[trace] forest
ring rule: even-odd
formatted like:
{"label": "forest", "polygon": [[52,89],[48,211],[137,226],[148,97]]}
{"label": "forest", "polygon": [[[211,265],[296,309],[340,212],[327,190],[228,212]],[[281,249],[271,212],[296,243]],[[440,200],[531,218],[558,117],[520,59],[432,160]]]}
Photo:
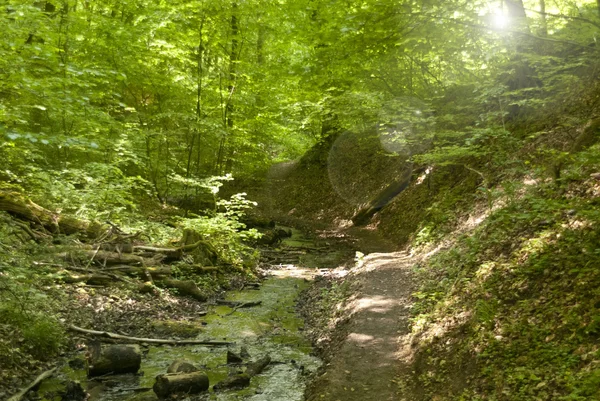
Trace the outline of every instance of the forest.
{"label": "forest", "polygon": [[600,400],[600,0],[0,0],[0,400],[228,400],[567,401]]}

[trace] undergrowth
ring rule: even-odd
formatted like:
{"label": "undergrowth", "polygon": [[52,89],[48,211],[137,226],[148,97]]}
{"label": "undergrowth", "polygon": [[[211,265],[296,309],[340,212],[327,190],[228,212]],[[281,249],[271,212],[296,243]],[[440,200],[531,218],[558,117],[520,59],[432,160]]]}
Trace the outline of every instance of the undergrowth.
{"label": "undergrowth", "polygon": [[575,401],[600,399],[600,230],[600,182],[589,174],[598,172],[598,146],[577,154],[559,182],[546,179],[541,172],[526,184],[511,183],[512,191],[501,191],[494,210],[475,228],[459,237],[451,246],[439,252],[416,267],[416,274],[422,285],[417,293],[413,319],[414,373],[403,383],[422,399],[457,400],[554,400]]}

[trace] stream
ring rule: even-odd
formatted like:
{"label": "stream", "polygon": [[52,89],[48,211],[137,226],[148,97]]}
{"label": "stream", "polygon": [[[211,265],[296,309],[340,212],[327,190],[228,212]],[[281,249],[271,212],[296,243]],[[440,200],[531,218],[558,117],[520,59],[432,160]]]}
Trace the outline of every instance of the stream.
{"label": "stream", "polygon": [[228,306],[217,305],[209,306],[207,315],[198,318],[204,326],[203,332],[198,338],[234,342],[229,348],[238,354],[242,346],[246,347],[252,361],[270,354],[272,362],[263,373],[252,378],[250,386],[241,390],[229,390],[214,392],[212,386],[227,377],[234,367],[226,364],[227,347],[211,347],[199,345],[181,346],[146,346],[139,374],[104,376],[101,381],[88,380],[84,369],[75,370],[66,365],[51,379],[44,381],[37,392],[43,401],[58,401],[62,398],[56,395],[64,386],[65,378],[79,381],[90,394],[90,401],[156,400],[155,392],[141,390],[153,386],[156,376],[166,372],[169,365],[175,360],[182,359],[188,360],[208,374],[211,388],[209,392],[194,397],[195,400],[265,400],[303,401],[307,377],[319,368],[321,361],[312,354],[311,344],[303,335],[303,320],[297,315],[295,307],[298,296],[302,290],[308,287],[320,268],[335,267],[345,256],[343,252],[331,249],[327,244],[318,246],[315,241],[292,228],[292,237],[285,239],[277,248],[264,250],[261,267],[268,270],[268,275],[259,288],[228,292],[225,300],[240,302],[262,302],[259,306],[235,309]]}

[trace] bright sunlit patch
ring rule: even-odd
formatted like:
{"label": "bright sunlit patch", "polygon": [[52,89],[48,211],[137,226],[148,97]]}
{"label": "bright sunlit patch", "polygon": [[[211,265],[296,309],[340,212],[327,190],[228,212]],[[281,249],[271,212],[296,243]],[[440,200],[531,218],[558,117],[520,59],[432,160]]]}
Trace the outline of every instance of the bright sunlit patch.
{"label": "bright sunlit patch", "polygon": [[493,20],[492,18],[494,28],[499,29],[503,29],[507,27],[509,23],[509,21],[508,16],[504,14],[501,10],[498,10],[493,16]]}

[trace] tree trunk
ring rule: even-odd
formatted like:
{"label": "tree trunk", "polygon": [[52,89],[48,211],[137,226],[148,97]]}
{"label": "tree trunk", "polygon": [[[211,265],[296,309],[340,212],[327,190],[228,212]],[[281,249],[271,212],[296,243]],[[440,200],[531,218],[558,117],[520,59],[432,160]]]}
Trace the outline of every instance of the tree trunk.
{"label": "tree trunk", "polygon": [[545,37],[547,37],[548,33],[547,19],[546,16],[546,7],[545,0],[539,0],[540,10],[541,23],[541,27],[540,36]]}
{"label": "tree trunk", "polygon": [[508,14],[514,23],[517,30],[521,31],[530,32],[529,26],[527,20],[526,12],[524,7],[523,0],[504,0],[508,11]]}

